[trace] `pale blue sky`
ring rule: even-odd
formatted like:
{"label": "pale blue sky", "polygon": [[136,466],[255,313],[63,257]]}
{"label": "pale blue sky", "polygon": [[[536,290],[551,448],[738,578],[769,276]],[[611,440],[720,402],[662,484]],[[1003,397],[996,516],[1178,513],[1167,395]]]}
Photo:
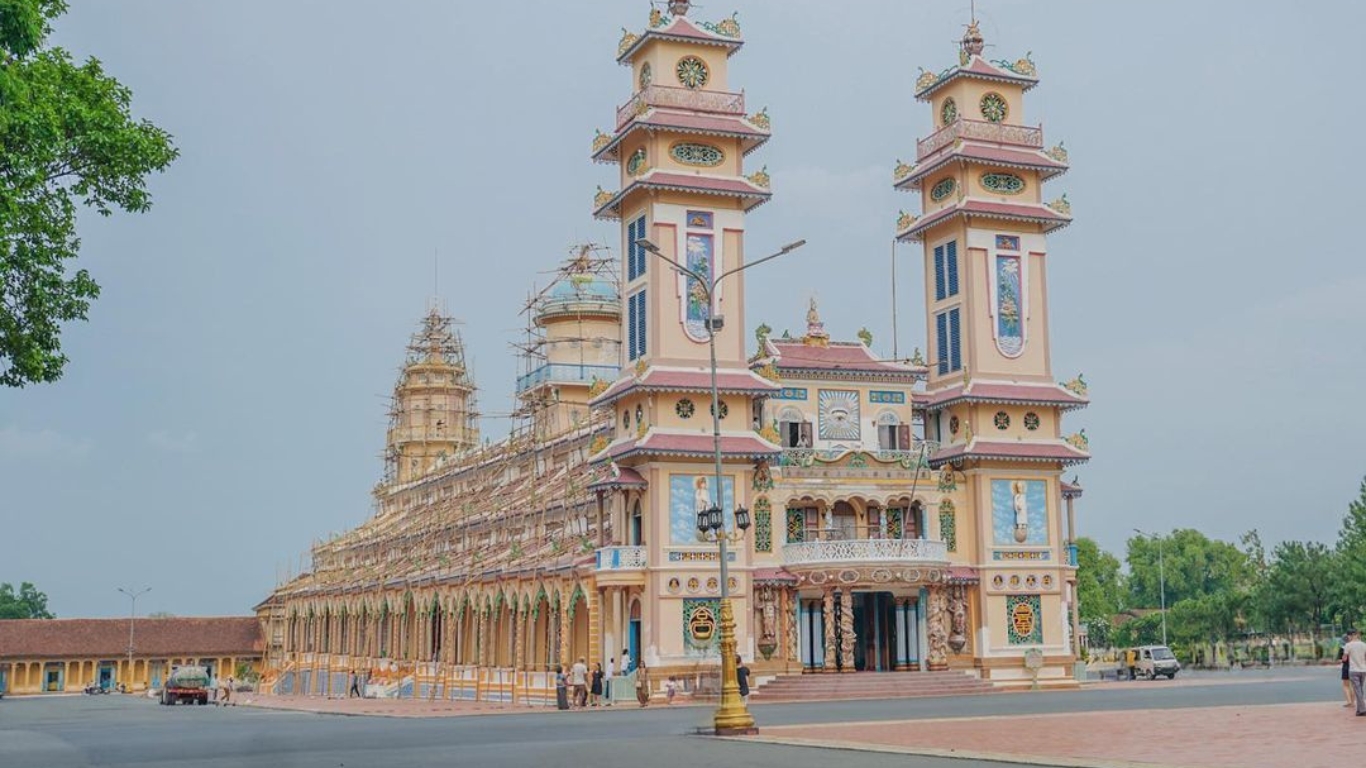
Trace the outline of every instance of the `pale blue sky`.
{"label": "pale blue sky", "polygon": [[[589,141],[630,95],[629,74],[613,62],[621,27],[645,25],[646,0],[552,3],[125,0],[75,3],[56,39],[81,55],[96,54],[135,94],[135,111],[174,133],[183,157],[152,184],[157,202],[151,214],[84,221],[82,262],[105,288],[87,323],[68,327],[64,343],[73,361],[61,383],[0,393],[0,581],[35,581],[61,616],[126,614],[117,585],[153,587],[138,612],[246,613],[315,538],[369,516],[389,393],[404,344],[432,292],[432,252],[440,251],[442,295],[461,319],[486,412],[507,412],[517,364],[509,351],[524,294],[576,241],[617,241],[612,227],[588,215],[594,187],[615,185],[615,169],[588,161]],[[1131,528],[1196,527],[1221,538],[1258,526],[1266,539],[1332,538],[1366,468],[1360,393],[1366,365],[1366,264],[1352,248],[1363,167],[1355,146],[1365,120],[1350,33],[1366,23],[1360,3],[1134,2],[979,0],[990,57],[1014,59],[1032,50],[1043,84],[1029,95],[1026,117],[1069,148],[1074,169],[1050,184],[1049,197],[1067,191],[1077,222],[1051,239],[1049,288],[1055,373],[1062,380],[1084,370],[1095,405],[1070,417],[1068,429],[1086,427],[1096,459],[1082,470],[1081,531],[1118,550]],[[890,354],[889,238],[899,208],[916,210],[915,198],[890,189],[891,168],[930,127],[928,109],[911,98],[918,65],[937,70],[953,62],[968,0],[832,2],[732,0],[693,11],[714,20],[738,10],[748,44],[732,61],[732,84],[773,115],[774,139],[749,161],[770,168],[776,197],[749,218],[750,246],[757,251],[804,236],[810,245],[749,281],[748,324],[798,328],[814,287],[829,329],[845,339],[867,324],[881,353]],[[925,343],[917,251],[901,249],[901,352]],[[506,434],[507,420],[487,420],[486,435]]]}

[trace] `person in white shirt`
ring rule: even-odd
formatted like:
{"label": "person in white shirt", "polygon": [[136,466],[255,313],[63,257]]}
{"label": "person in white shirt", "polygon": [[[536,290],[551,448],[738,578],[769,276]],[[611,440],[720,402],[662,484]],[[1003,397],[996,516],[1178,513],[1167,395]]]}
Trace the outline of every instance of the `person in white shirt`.
{"label": "person in white shirt", "polygon": [[574,705],[579,708],[585,707],[587,703],[587,680],[588,672],[585,659],[581,656],[571,668],[570,681],[573,688],[574,700]]}
{"label": "person in white shirt", "polygon": [[612,706],[612,679],[616,673],[615,657],[611,657],[606,666],[604,696],[606,706]]}
{"label": "person in white shirt", "polygon": [[1359,631],[1354,629],[1349,634],[1349,641],[1343,649],[1347,657],[1349,665],[1349,675],[1356,701],[1356,716],[1366,716],[1366,702],[1363,702],[1363,685],[1366,681],[1366,642],[1362,642]]}
{"label": "person in white shirt", "polygon": [[621,673],[624,675],[629,674],[632,670],[632,660],[628,649],[623,649],[622,654]]}

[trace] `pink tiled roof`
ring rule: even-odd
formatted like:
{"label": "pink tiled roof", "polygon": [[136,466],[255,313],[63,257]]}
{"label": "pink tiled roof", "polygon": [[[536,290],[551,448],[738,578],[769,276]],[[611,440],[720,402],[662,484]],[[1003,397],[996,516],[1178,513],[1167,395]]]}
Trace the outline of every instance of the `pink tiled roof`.
{"label": "pink tiled roof", "polygon": [[[627,456],[638,455],[708,456],[714,453],[713,435],[701,433],[682,434],[657,432],[652,430],[644,438],[625,441],[611,445],[595,461],[610,459],[616,460]],[[741,435],[723,435],[721,439],[722,455],[734,457],[758,457],[771,456],[781,452],[781,448],[751,434]]]}
{"label": "pink tiled roof", "polygon": [[1043,224],[1043,232],[1050,232],[1071,223],[1071,217],[1062,215],[1044,205],[1031,203],[1007,203],[968,198],[955,204],[934,212],[917,220],[910,228],[897,234],[898,240],[918,240],[923,232],[956,215],[980,216],[999,219],[1031,221]]}
{"label": "pink tiled roof", "polygon": [[994,458],[1041,461],[1046,462],[1058,461],[1067,464],[1084,462],[1091,458],[1088,454],[1060,441],[1056,442],[1022,442],[989,441],[977,439],[967,444],[962,443],[950,446],[932,455],[928,460],[932,467],[936,467],[959,458]]}
{"label": "pink tiled roof", "polygon": [[618,159],[617,150],[622,140],[633,131],[644,128],[665,128],[682,132],[740,137],[746,139],[743,153],[747,154],[767,141],[771,134],[756,127],[741,115],[698,114],[653,107],[643,116],[634,117],[619,130],[610,143],[593,154],[592,159],[602,161],[614,161]]}
{"label": "pink tiled roof", "polygon": [[927,368],[880,360],[862,343],[847,342],[833,342],[824,347],[804,344],[801,340],[778,340],[768,339],[767,350],[779,370],[798,370],[873,374],[912,378],[925,375]]}
{"label": "pink tiled roof", "polygon": [[926,101],[939,89],[959,78],[985,79],[991,81],[1006,81],[1020,84],[1026,92],[1039,83],[1037,77],[1025,76],[992,63],[980,56],[974,55],[966,66],[955,67],[934,82],[915,94],[915,98]]}
{"label": "pink tiled roof", "polygon": [[645,487],[649,484],[636,470],[628,467],[621,467],[613,463],[608,475],[589,484],[587,489],[591,490],[626,487]]}
{"label": "pink tiled roof", "polygon": [[1026,384],[982,381],[973,381],[966,390],[961,384],[922,395],[917,400],[931,410],[938,410],[961,401],[1009,403],[1035,403],[1061,406],[1065,410],[1082,408],[1090,401],[1054,384]]}
{"label": "pink tiled roof", "polygon": [[685,16],[674,16],[668,24],[656,29],[647,29],[637,41],[619,55],[617,61],[621,64],[628,64],[643,45],[651,38],[662,39],[687,40],[722,46],[728,48],[728,55],[732,54],[743,45],[743,40],[722,36],[700,28]]}
{"label": "pink tiled roof", "polygon": [[[633,376],[619,379],[606,390],[590,401],[590,405],[595,407],[608,404],[636,389],[689,392],[709,392],[711,387],[711,371],[702,369],[682,370],[651,367],[640,377]],[[722,370],[717,372],[717,387],[719,392],[728,394],[745,393],[765,393],[780,390],[779,386],[749,371]]]}
{"label": "pink tiled roof", "polygon": [[796,583],[797,578],[781,567],[767,567],[765,568],[758,568],[753,571],[752,578],[754,582],[759,583],[767,582],[770,583]]}
{"label": "pink tiled roof", "polygon": [[1056,160],[1039,150],[1010,149],[969,142],[955,142],[948,145],[917,165],[912,173],[895,184],[896,188],[905,190],[919,187],[921,181],[955,159],[973,160],[983,163],[1040,170],[1042,178],[1046,180],[1062,174],[1068,169],[1067,165]]}
{"label": "pink tiled roof", "polygon": [[1081,485],[1072,482],[1062,481],[1061,486],[1062,494],[1064,498],[1080,498],[1083,494],[1083,489]]}
{"label": "pink tiled roof", "polygon": [[621,200],[636,189],[663,189],[698,192],[740,198],[746,211],[759,205],[771,198],[771,192],[744,179],[701,176],[653,170],[638,178],[594,211],[595,218],[616,218],[620,215],[618,210]]}
{"label": "pink tiled roof", "polygon": [[976,583],[979,581],[979,575],[976,568],[969,566],[950,566],[947,570],[945,575],[948,582],[961,584]]}
{"label": "pink tiled roof", "polygon": [[[122,658],[127,652],[129,623],[127,619],[14,619],[0,621],[0,658],[58,659],[63,658]],[[137,657],[256,656],[261,654],[262,641],[260,624],[256,617],[173,617],[173,618],[137,618],[134,652]]]}

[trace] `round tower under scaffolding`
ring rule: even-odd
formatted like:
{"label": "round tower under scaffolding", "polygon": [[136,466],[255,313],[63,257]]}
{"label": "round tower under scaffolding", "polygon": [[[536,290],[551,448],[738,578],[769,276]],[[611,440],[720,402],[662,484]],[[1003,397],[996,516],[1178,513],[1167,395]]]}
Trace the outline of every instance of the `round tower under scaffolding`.
{"label": "round tower under scaffolding", "polygon": [[476,388],[467,368],[462,339],[454,327],[455,321],[433,307],[423,320],[420,330],[412,336],[407,348],[407,357],[394,389],[389,415],[390,421],[386,442],[384,483],[403,485],[440,467],[454,457],[479,445],[479,433]]}
{"label": "round tower under scaffolding", "polygon": [[556,271],[552,282],[530,299],[523,312],[529,319],[527,343],[522,348],[526,367],[517,382],[518,415],[524,416],[537,440],[545,440],[588,425],[591,414],[587,404],[595,382],[612,382],[620,374],[621,310],[616,261],[602,246],[584,245]]}

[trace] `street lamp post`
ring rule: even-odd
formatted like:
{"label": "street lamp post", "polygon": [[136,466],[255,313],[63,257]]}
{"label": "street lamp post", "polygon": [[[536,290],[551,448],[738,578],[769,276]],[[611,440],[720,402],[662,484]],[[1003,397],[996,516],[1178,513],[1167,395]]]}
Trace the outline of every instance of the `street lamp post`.
{"label": "street lamp post", "polygon": [[1142,536],[1153,539],[1157,542],[1159,551],[1160,600],[1162,640],[1164,646],[1168,644],[1167,629],[1167,621],[1165,603],[1165,575],[1163,546],[1163,538],[1154,534],[1150,534],[1135,528],[1135,532]]}
{"label": "street lamp post", "polygon": [[134,642],[134,629],[136,600],[140,596],[150,591],[150,587],[135,591],[119,587],[116,589],[130,598],[130,614],[129,637],[127,649],[127,670],[129,690],[132,690]]}
{"label": "street lamp post", "polygon": [[678,272],[694,280],[704,295],[710,360],[710,380],[713,435],[714,483],[712,508],[698,511],[697,527],[704,537],[717,541],[720,566],[720,643],[722,688],[721,700],[714,717],[714,728],[718,735],[758,732],[753,719],[739,693],[736,662],[735,622],[730,597],[728,569],[728,541],[740,541],[749,525],[749,512],[741,506],[735,510],[737,532],[724,531],[723,506],[723,486],[719,391],[717,379],[716,333],[721,327],[721,318],[713,317],[715,288],[725,278],[791,252],[806,244],[806,240],[799,240],[784,246],[774,253],[722,273],[713,280],[709,274],[702,274],[665,255],[657,245],[645,238],[635,240],[637,246],[666,262]]}

